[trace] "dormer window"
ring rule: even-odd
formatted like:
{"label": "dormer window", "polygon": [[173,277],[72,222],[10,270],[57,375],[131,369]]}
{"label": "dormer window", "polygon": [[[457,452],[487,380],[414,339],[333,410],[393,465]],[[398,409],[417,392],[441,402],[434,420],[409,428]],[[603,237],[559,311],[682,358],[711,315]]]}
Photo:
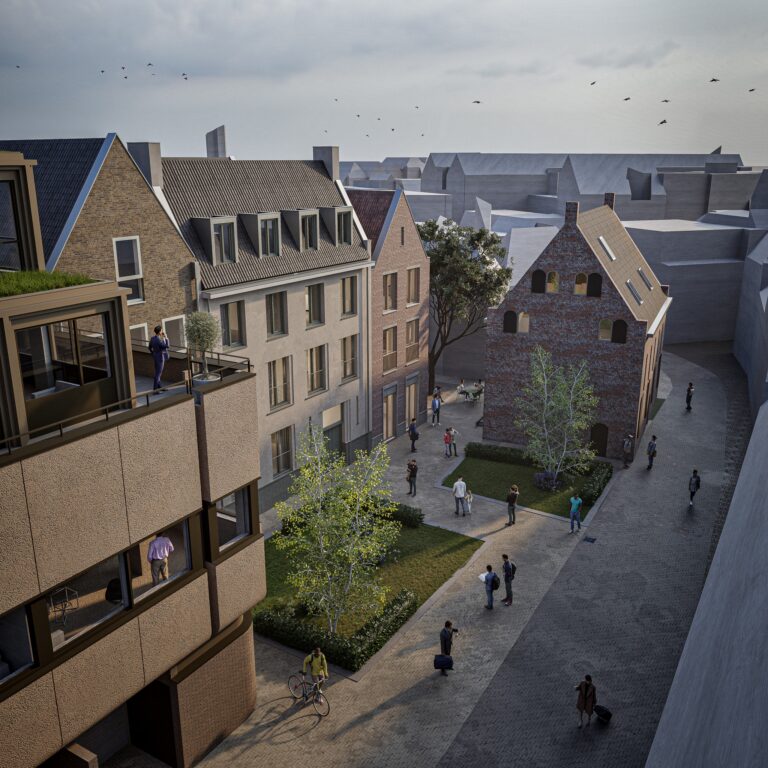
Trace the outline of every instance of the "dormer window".
{"label": "dormer window", "polygon": [[222,263],[236,263],[236,251],[235,228],[234,222],[214,222],[212,226],[213,243],[213,259],[215,264]]}
{"label": "dormer window", "polygon": [[339,211],[337,214],[337,245],[343,245],[341,244],[352,245],[352,211]]}
{"label": "dormer window", "polygon": [[275,217],[261,218],[259,223],[260,239],[260,256],[275,256],[279,255],[279,244],[280,240],[279,233],[279,219],[276,215]]}
{"label": "dormer window", "polygon": [[300,222],[300,250],[317,250],[318,244],[318,214],[312,213],[310,214],[302,214]]}

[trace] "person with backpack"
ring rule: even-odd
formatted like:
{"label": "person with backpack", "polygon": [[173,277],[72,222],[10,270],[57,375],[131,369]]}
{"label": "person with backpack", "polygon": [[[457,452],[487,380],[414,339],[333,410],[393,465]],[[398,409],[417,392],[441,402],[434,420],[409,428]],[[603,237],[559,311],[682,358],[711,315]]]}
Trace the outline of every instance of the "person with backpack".
{"label": "person with backpack", "polygon": [[696,494],[700,487],[701,482],[699,474],[697,469],[693,469],[692,474],[689,480],[689,490],[690,494],[689,509],[692,509],[694,504],[694,498]]}
{"label": "person with backpack", "polygon": [[657,454],[657,439],[656,435],[652,435],[652,439],[649,442],[647,448],[648,463],[647,470],[651,470],[653,466],[654,460]]}
{"label": "person with backpack", "polygon": [[486,572],[484,579],[487,601],[486,606],[485,604],[486,609],[493,610],[493,592],[499,589],[500,583],[499,577],[493,570],[492,566],[489,564],[486,568]]}
{"label": "person with backpack", "polygon": [[411,452],[416,452],[417,450],[415,446],[416,441],[419,439],[419,434],[416,423],[416,419],[412,418],[408,427],[408,433],[409,439],[411,443]]}
{"label": "person with backpack", "polygon": [[579,713],[579,721],[578,728],[582,728],[584,714],[588,715],[587,726],[589,726],[594,709],[597,702],[596,693],[596,689],[589,674],[587,674],[583,680],[574,688],[578,692],[577,705],[577,709]]}
{"label": "person with backpack", "polygon": [[503,602],[507,606],[511,606],[513,601],[512,582],[516,572],[516,565],[510,561],[507,554],[503,554],[503,570],[506,596]]}

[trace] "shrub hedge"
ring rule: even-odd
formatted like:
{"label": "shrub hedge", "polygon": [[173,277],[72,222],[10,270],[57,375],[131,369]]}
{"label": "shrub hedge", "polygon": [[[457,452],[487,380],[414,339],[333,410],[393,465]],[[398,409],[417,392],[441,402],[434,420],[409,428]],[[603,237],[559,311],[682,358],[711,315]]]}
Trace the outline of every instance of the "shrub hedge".
{"label": "shrub hedge", "polygon": [[524,452],[518,449],[502,446],[471,442],[465,446],[465,456],[471,457],[504,463],[533,466],[533,462],[529,459],[525,457]]}
{"label": "shrub hedge", "polygon": [[424,514],[420,508],[413,507],[405,504],[399,503],[392,514],[392,519],[400,522],[402,526],[409,528],[417,528],[424,522]]}
{"label": "shrub hedge", "polygon": [[289,606],[253,612],[253,625],[256,632],[291,647],[308,652],[319,645],[329,661],[347,670],[356,671],[386,643],[418,608],[417,596],[409,590],[402,590],[388,603],[380,613],[373,617],[351,636],[343,636],[331,633],[310,622],[302,621],[297,615],[297,606]]}
{"label": "shrub hedge", "polygon": [[584,503],[590,505],[594,504],[612,477],[613,467],[610,463],[597,461],[593,463],[592,473],[585,483],[582,489],[582,498]]}

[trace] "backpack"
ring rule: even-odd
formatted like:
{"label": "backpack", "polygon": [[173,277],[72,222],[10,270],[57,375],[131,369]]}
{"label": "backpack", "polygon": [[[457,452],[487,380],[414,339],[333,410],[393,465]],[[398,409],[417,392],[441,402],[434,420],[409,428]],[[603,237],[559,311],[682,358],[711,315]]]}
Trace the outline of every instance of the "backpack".
{"label": "backpack", "polygon": [[514,562],[510,561],[511,573],[511,578],[514,579],[517,568]]}
{"label": "backpack", "polygon": [[491,584],[492,588],[492,590],[497,591],[500,587],[500,580],[497,574],[494,573],[493,576]]}

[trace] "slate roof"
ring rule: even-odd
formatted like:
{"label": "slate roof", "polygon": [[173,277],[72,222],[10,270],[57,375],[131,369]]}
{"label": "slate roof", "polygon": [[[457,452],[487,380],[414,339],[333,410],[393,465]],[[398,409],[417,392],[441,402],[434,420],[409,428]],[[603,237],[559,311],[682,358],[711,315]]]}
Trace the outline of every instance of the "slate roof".
{"label": "slate roof", "polygon": [[355,210],[367,236],[371,241],[373,251],[375,250],[380,237],[387,234],[382,232],[390,209],[395,192],[391,190],[380,190],[351,188],[347,190],[347,194]]}
{"label": "slate roof", "polygon": [[37,160],[34,173],[45,259],[48,261],[74,207],[82,189],[106,140],[101,138],[21,140],[0,140],[0,150],[24,153],[24,158]]}
{"label": "slate roof", "polygon": [[[607,206],[602,206],[578,215],[577,226],[636,319],[646,321],[650,326],[659,314],[667,299],[666,295],[662,292],[660,283],[622,223],[612,209]],[[643,303],[638,303],[627,284],[628,279],[640,297]],[[612,261],[600,239],[601,237],[616,258]],[[646,276],[653,288],[648,288],[642,278],[639,269]]]}
{"label": "slate roof", "polygon": [[[320,236],[317,250],[300,252],[285,223],[281,218],[281,256],[258,258],[257,244],[251,242],[238,214],[345,206],[347,202],[334,182],[328,175],[322,162],[310,161],[283,161],[235,160],[228,158],[162,158],[163,191],[181,232],[200,264],[201,278],[205,288],[215,288],[327,267],[368,260],[368,254],[355,227],[353,227],[353,245],[335,246],[320,216]],[[238,263],[213,265],[205,253],[192,223],[193,217],[237,216]]]}

